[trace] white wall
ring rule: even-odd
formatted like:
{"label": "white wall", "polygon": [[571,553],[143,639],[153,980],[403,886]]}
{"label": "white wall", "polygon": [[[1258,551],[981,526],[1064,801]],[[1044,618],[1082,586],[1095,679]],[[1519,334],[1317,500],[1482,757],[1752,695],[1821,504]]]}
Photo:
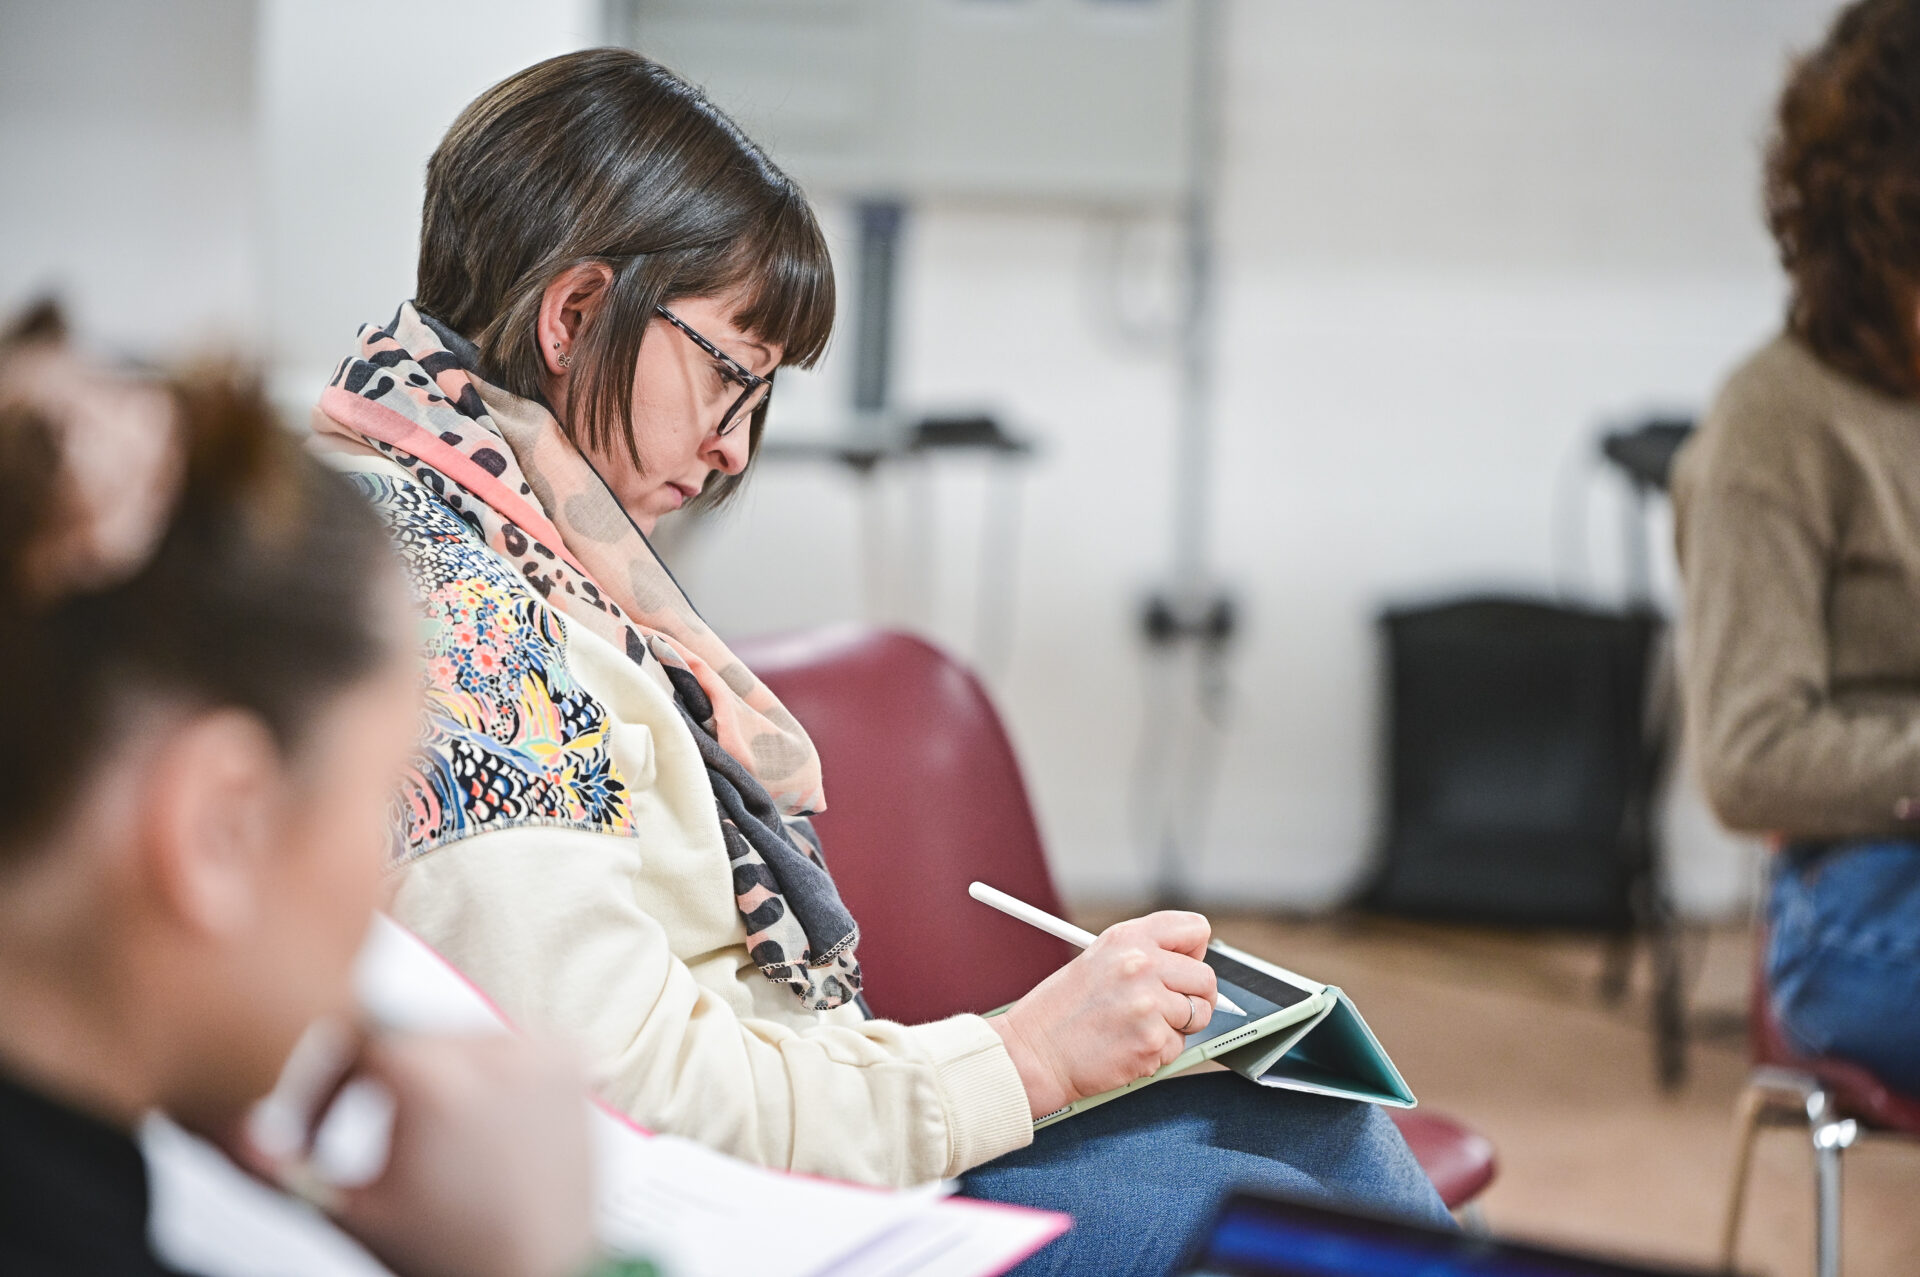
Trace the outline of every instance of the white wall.
{"label": "white wall", "polygon": [[39,292],[56,289],[82,328],[105,345],[136,353],[175,353],[219,335],[244,337],[256,322],[256,177],[252,119],[254,12],[253,0],[188,0],[167,6],[111,0],[0,0],[0,234],[0,311]]}
{"label": "white wall", "polygon": [[258,101],[263,215],[261,285],[266,322],[264,349],[274,368],[276,393],[289,405],[310,403],[334,366],[348,353],[361,323],[386,320],[413,291],[425,163],[457,112],[487,86],[532,63],[595,42],[600,28],[598,0],[326,0],[259,0]]}
{"label": "white wall", "polygon": [[[1230,5],[1220,439],[1213,529],[1223,574],[1241,590],[1250,617],[1236,667],[1240,699],[1199,884],[1208,899],[1308,906],[1340,897],[1362,873],[1372,834],[1377,687],[1370,619],[1382,603],[1485,585],[1553,589],[1556,488],[1578,493],[1592,430],[1647,407],[1699,407],[1727,367],[1776,325],[1782,291],[1758,214],[1758,148],[1789,49],[1816,39],[1830,5],[1749,0],[1340,0]],[[1128,822],[1127,787],[1143,711],[1133,609],[1167,561],[1173,381],[1169,360],[1121,353],[1100,342],[1084,316],[1088,223],[1074,215],[998,214],[949,207],[916,214],[906,273],[904,397],[917,404],[990,400],[1041,435],[1047,449],[1028,486],[1018,646],[1000,690],[1064,884],[1081,895],[1128,895],[1146,879]],[[860,608],[853,485],[813,470],[767,470],[730,523],[682,551],[698,601],[719,624],[745,630],[820,620]],[[1696,913],[1727,909],[1747,886],[1750,861],[1688,798],[1671,816],[1677,889]],[[943,581],[964,575],[973,549],[971,477],[940,483]],[[1591,557],[1600,594],[1617,583],[1617,502],[1596,478]],[[934,626],[958,644],[969,636],[951,605]],[[794,418],[824,416],[823,396],[794,410]]]}
{"label": "white wall", "polygon": [[[1249,619],[1235,669],[1241,696],[1199,884],[1214,899],[1307,905],[1338,897],[1361,872],[1372,831],[1376,681],[1369,619],[1382,602],[1486,584],[1552,588],[1556,486],[1577,492],[1590,430],[1646,406],[1698,406],[1729,363],[1776,324],[1781,288],[1757,214],[1757,148],[1788,49],[1816,38],[1830,0],[1234,0],[1230,2],[1219,466],[1212,525],[1222,573],[1241,591]],[[0,1],[0,305],[60,283],[91,330],[122,346],[167,352],[216,327],[256,337],[289,404],[307,403],[362,321],[384,318],[410,290],[424,158],[461,104],[506,72],[595,38],[595,0],[306,3],[302,0]],[[1133,613],[1167,559],[1173,394],[1170,358],[1116,347],[1088,321],[1092,224],[1084,214],[936,207],[915,212],[905,264],[901,396],[914,406],[993,403],[1045,447],[1027,480],[1016,647],[998,684],[1063,881],[1082,895],[1124,895],[1145,880],[1128,825],[1129,774],[1144,712]],[[860,614],[863,510],[854,484],[817,468],[764,471],[734,514],[677,551],[698,603],[736,633]],[[982,475],[964,466],[924,483],[892,486],[889,552],[929,503],[938,535],[930,628],[965,647]],[[1739,893],[1744,862],[1694,807],[1675,814],[1681,894],[1698,910],[1721,909]],[[778,430],[823,430],[843,397],[843,348],[811,384],[783,376]],[[1613,507],[1603,483],[1592,513],[1596,589],[1613,585]],[[842,257],[852,248],[844,209],[825,209]],[[1165,297],[1148,261],[1128,292]]]}

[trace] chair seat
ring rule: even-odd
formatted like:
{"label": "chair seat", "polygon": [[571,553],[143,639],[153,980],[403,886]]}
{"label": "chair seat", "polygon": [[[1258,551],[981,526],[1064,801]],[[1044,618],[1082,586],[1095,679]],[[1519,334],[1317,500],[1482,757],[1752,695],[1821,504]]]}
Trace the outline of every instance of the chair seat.
{"label": "chair seat", "polygon": [[1830,1057],[1805,1058],[1782,1052],[1768,1063],[1771,1067],[1806,1073],[1816,1078],[1831,1094],[1839,1116],[1851,1118],[1870,1128],[1920,1137],[1920,1099],[1895,1091],[1862,1066]]}
{"label": "chair seat", "polygon": [[1831,1094],[1838,1116],[1852,1118],[1867,1127],[1920,1136],[1920,1099],[1893,1089],[1861,1065],[1833,1057],[1810,1057],[1799,1054],[1789,1042],[1774,1010],[1765,972],[1766,932],[1764,926],[1757,931],[1749,1007],[1749,1042],[1752,1061],[1757,1068],[1773,1068],[1813,1076]]}
{"label": "chair seat", "polygon": [[1494,1145],[1484,1136],[1444,1116],[1425,1110],[1388,1110],[1421,1167],[1449,1209],[1459,1209],[1480,1194],[1494,1179],[1497,1167]]}

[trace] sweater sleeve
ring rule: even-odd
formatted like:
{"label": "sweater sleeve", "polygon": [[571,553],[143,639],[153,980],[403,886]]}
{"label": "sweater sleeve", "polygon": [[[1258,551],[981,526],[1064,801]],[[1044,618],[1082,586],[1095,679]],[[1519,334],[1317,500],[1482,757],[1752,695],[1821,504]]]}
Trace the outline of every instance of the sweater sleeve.
{"label": "sweater sleeve", "polygon": [[1676,524],[1685,590],[1684,663],[1685,707],[1696,769],[1711,808],[1732,829],[1804,837],[1843,837],[1895,830],[1901,801],[1920,792],[1920,703],[1849,706],[1831,696],[1827,605],[1835,570],[1850,462],[1823,429],[1805,397],[1761,379],[1735,375],[1681,461],[1675,482]]}
{"label": "sweater sleeve", "polygon": [[972,1014],[915,1027],[882,1021],[817,1022],[802,1028],[753,1015],[750,1004],[723,999],[672,954],[662,925],[636,905],[631,888],[642,851],[635,839],[575,830],[534,827],[481,834],[427,854],[403,870],[392,906],[395,915],[475,981],[515,1022],[563,1031],[585,1051],[603,1097],[648,1129],[677,1134],[762,1165],[876,1185],[902,1186],[950,1176],[1032,1141],[1027,1095],[997,1032]]}

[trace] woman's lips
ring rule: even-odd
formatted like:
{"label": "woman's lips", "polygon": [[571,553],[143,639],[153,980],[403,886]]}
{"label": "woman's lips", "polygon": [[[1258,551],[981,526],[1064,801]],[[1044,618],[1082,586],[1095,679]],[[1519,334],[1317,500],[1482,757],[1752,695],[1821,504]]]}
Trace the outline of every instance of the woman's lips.
{"label": "woman's lips", "polygon": [[669,481],[668,488],[675,493],[677,498],[675,508],[678,509],[699,495],[699,489],[685,484]]}

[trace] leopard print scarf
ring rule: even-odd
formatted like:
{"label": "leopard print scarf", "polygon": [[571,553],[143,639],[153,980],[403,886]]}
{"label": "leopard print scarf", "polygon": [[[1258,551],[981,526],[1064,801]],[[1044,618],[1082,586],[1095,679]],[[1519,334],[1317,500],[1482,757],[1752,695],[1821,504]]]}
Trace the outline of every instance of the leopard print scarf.
{"label": "leopard print scarf", "polygon": [[[768,978],[785,985],[809,1008],[825,1011],[857,998],[862,981],[854,952],[858,932],[834,885],[806,815],[825,808],[818,757],[802,726],[702,620],[639,530],[545,406],[507,393],[481,379],[473,345],[406,304],[386,327],[363,326],[356,352],[340,364],[314,411],[314,429],[374,448],[402,466],[560,612],[611,641],[638,663],[655,659],[667,674],[708,769],[752,958]],[[494,801],[483,786],[451,786],[453,802]],[[431,680],[450,678],[449,662],[433,662]],[[524,716],[506,712],[488,720],[511,723]]]}

